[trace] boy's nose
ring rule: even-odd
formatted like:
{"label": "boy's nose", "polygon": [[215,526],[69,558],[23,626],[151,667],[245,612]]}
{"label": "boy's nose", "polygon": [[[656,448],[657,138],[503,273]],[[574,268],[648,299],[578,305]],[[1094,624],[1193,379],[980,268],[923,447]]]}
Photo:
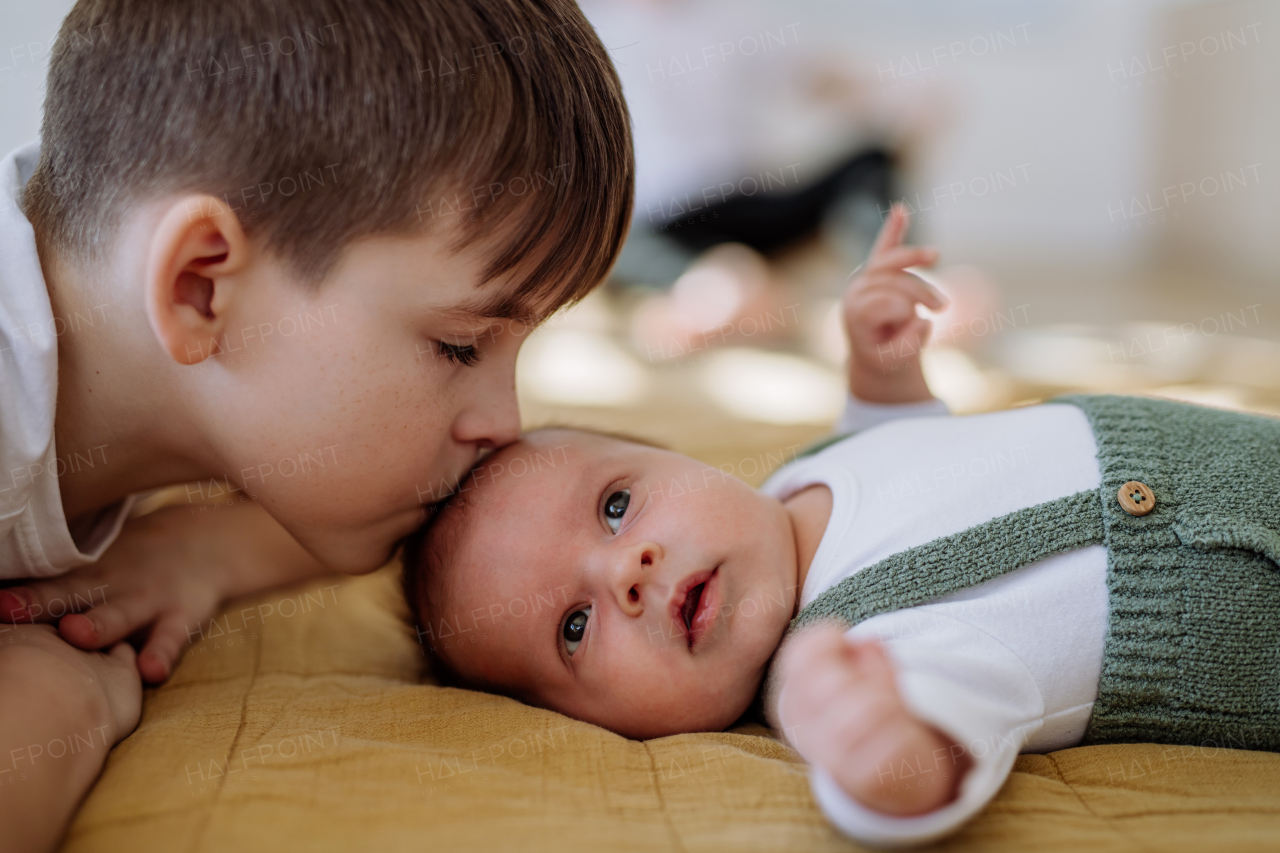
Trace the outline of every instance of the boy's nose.
{"label": "boy's nose", "polygon": [[455,419],[453,431],[454,439],[462,444],[475,444],[482,447],[499,448],[518,440],[520,433],[520,424],[518,408],[513,394],[510,400],[492,400],[470,407]]}
{"label": "boy's nose", "polygon": [[643,542],[621,550],[611,567],[611,585],[616,602],[623,613],[630,616],[642,615],[646,605],[646,591],[652,588],[653,570],[662,557],[662,550],[656,543]]}
{"label": "boy's nose", "polygon": [[466,391],[469,398],[454,420],[452,432],[454,440],[460,443],[496,448],[504,446],[517,440],[520,434],[520,422],[519,409],[514,386],[514,373],[503,373],[487,382],[479,383]]}

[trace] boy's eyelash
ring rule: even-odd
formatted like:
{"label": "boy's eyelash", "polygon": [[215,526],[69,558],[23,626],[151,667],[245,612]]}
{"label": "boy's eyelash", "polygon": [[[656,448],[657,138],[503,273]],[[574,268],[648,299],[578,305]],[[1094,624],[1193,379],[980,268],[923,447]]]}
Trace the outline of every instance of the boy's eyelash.
{"label": "boy's eyelash", "polygon": [[437,349],[439,355],[454,364],[470,367],[476,365],[482,359],[482,354],[474,345],[461,345],[451,344],[444,341],[437,341]]}

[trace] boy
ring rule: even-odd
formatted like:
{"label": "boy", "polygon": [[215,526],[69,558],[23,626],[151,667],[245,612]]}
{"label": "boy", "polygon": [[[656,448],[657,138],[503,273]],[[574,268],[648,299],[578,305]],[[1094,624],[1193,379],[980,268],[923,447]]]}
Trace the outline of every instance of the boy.
{"label": "boy", "polygon": [[926,842],[954,830],[996,794],[1020,751],[1048,751],[1086,742],[1225,742],[1263,749],[1280,749],[1280,572],[1280,421],[1159,401],[1110,397],[1086,398],[954,419],[928,396],[913,342],[928,331],[915,303],[939,308],[940,300],[904,269],[933,255],[898,245],[905,217],[895,210],[845,301],[853,397],[842,426],[859,428],[896,411],[914,415],[839,441],[778,471],[760,492],[683,456],[609,436],[562,429],[540,430],[485,459],[406,552],[405,590],[425,644],[445,674],[639,738],[726,728],[751,705],[763,683],[766,716],[812,764],[815,797],[836,826],[861,842],[887,846]]}
{"label": "boy", "polygon": [[[221,598],[328,569],[357,574],[377,568],[419,523],[433,483],[457,480],[483,453],[518,436],[513,364],[526,329],[599,284],[618,252],[630,216],[633,168],[626,109],[606,51],[570,0],[500,0],[141,2],[83,0],[67,16],[51,59],[41,143],[17,151],[0,165],[0,492],[0,579],[50,579],[0,591],[0,615],[18,623],[50,618],[49,602],[65,591],[99,589],[90,611],[62,619],[61,636],[86,649],[108,648],[138,631],[147,632],[136,666],[149,682],[165,679],[186,640],[185,626],[208,616]],[[44,626],[22,626],[0,648],[0,693],[11,698],[0,711],[4,750],[98,727],[107,743],[127,735],[139,716],[139,684],[128,647],[107,655],[76,651]],[[187,554],[218,548],[215,570],[148,565],[142,578],[120,561],[98,572],[92,564],[116,537],[137,493],[174,483],[199,483],[198,491],[239,488],[256,500],[212,523],[189,521]],[[13,769],[26,777],[0,791],[0,826],[18,849],[50,847],[106,756],[103,748]],[[158,540],[175,541],[183,512],[145,526]]]}

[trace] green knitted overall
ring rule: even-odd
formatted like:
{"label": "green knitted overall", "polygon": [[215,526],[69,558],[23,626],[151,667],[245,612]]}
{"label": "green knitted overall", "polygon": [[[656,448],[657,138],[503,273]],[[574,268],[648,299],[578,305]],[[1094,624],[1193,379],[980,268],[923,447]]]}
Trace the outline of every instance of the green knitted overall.
{"label": "green knitted overall", "polygon": [[[1060,552],[1099,543],[1107,547],[1109,610],[1099,693],[1083,743],[1148,741],[1280,750],[1280,420],[1143,398],[1076,396],[1058,399],[1084,410],[1098,445],[1101,487],[1017,511],[892,556],[854,574],[815,599],[792,622],[789,631],[822,619],[853,625],[878,614],[919,605],[1017,569]],[[1147,484],[1155,495],[1154,509],[1144,516],[1129,515],[1118,502],[1118,489],[1130,480]]]}

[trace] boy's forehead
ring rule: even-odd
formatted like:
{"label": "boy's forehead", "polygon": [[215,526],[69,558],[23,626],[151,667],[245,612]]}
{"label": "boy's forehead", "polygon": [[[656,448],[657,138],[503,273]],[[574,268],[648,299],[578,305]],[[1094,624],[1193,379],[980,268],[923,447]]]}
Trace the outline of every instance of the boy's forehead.
{"label": "boy's forehead", "polygon": [[491,320],[509,320],[531,327],[539,325],[555,309],[544,301],[527,294],[520,294],[516,286],[504,281],[489,281],[480,283],[472,294],[466,296],[443,310],[443,314],[466,324],[479,325]]}
{"label": "boy's forehead", "polygon": [[538,246],[504,271],[490,276],[495,257],[505,253],[513,241],[518,241],[523,230],[521,216],[509,217],[484,238],[475,239],[462,232],[460,223],[437,233],[446,251],[471,270],[474,285],[473,292],[453,309],[472,320],[516,320],[535,327],[561,307],[564,301],[557,288],[532,286],[531,278],[546,254],[555,248],[551,243]]}

